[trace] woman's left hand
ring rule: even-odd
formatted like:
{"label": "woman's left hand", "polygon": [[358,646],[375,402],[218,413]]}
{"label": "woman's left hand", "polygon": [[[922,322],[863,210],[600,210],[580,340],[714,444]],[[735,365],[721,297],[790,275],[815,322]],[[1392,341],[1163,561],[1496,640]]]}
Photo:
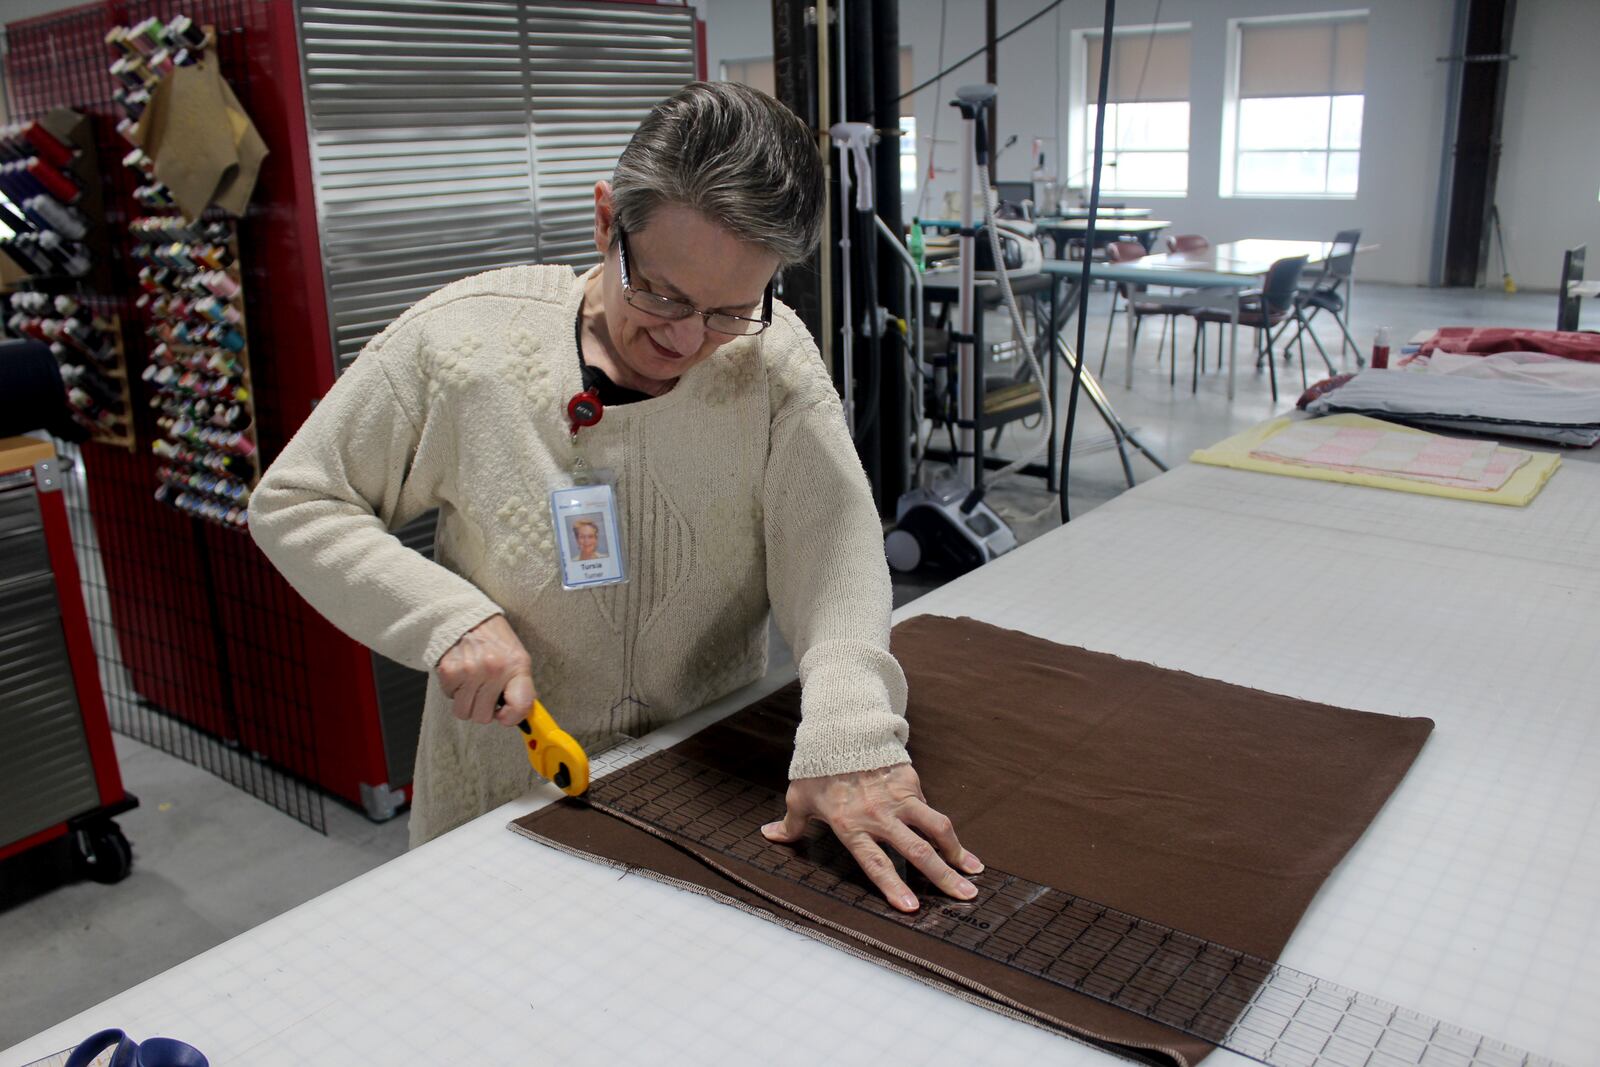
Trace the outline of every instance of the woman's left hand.
{"label": "woman's left hand", "polygon": [[946,895],[964,901],[975,897],[977,888],[957,871],[975,875],[983,870],[983,863],[960,845],[950,820],[927,804],[914,768],[908,763],[875,770],[791,781],[786,795],[786,819],[762,826],[763,835],[770,841],[787,844],[799,841],[810,818],[827,823],[892,906],[909,913],[918,910],[919,901],[899,875],[882,846],[893,847]]}

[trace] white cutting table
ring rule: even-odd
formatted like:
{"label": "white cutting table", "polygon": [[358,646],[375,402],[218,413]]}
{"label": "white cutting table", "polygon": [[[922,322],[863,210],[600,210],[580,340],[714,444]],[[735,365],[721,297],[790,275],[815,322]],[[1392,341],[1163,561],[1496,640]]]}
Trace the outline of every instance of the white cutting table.
{"label": "white cutting table", "polygon": [[[1568,462],[1530,508],[1514,509],[1189,465],[1162,476],[902,611],[966,614],[1033,634],[1282,693],[1364,710],[1433,717],[1439,725],[1409,775],[1315,901],[1283,956],[1288,965],[1571,1064],[1594,1063],[1600,1037],[1600,703],[1600,467]],[[107,1025],[189,1039],[220,1064],[731,1062],[834,1063],[1109,1063],[1104,1054],[986,1011],[712,901],[544,848],[504,830],[505,822],[550,799],[547,791],[489,814],[1,1054],[0,1067],[24,1065]],[[743,699],[694,716],[701,723]],[[1220,1052],[1208,1064],[1244,1062]]]}

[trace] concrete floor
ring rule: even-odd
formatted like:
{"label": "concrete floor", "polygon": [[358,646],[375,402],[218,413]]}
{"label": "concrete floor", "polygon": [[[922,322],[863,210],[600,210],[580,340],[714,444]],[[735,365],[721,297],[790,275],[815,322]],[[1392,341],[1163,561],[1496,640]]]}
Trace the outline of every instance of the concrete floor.
{"label": "concrete floor", "polygon": [[[118,886],[61,882],[59,857],[48,851],[0,866],[0,1049],[14,1043],[398,855],[406,845],[405,817],[380,826],[330,800],[323,837],[194,767],[120,736],[117,745],[127,786],[143,804],[118,820],[135,847],[135,871]],[[1154,329],[1142,337],[1133,390],[1121,386],[1125,354],[1120,327],[1113,336],[1106,388],[1122,419],[1173,467],[1200,448],[1288,408],[1299,392],[1298,366],[1281,374],[1281,403],[1274,405],[1248,351],[1248,331],[1242,331],[1238,395],[1230,404],[1222,375],[1208,375],[1192,397],[1188,385],[1190,326],[1179,327],[1178,388],[1169,387],[1165,365],[1156,365]],[[1352,333],[1366,345],[1380,324],[1390,325],[1397,344],[1417,330],[1444,323],[1553,327],[1556,299],[1549,293],[1515,294],[1360,285],[1356,295]],[[993,491],[989,499],[1026,541],[1060,524],[1054,500],[1032,479],[1013,479]],[[1114,451],[1091,451],[1074,458],[1069,500],[1074,517],[1082,514],[1126,489]],[[1091,369],[1097,366],[1110,295],[1092,293],[1087,350]],[[1105,431],[1091,408],[1079,408],[1079,442],[1103,439]],[[1039,439],[1014,426],[1001,441],[1001,453],[1015,456]],[[928,581],[896,580],[896,602],[903,603],[932,587]],[[1147,462],[1133,461],[1141,481],[1157,474]],[[1591,311],[1585,326],[1600,327],[1600,316]]]}

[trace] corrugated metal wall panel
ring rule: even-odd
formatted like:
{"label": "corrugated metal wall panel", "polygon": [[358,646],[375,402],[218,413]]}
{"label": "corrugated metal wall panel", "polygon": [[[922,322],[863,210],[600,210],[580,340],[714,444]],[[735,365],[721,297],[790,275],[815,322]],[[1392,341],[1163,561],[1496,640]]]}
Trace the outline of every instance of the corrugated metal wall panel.
{"label": "corrugated metal wall panel", "polygon": [[497,267],[529,262],[592,263],[592,186],[608,176],[629,136],[653,104],[695,77],[695,32],[692,11],[681,7],[606,2],[536,3],[525,0],[461,0],[449,4],[416,0],[299,0],[302,54],[319,219],[336,356],[341,372],[370,338],[418,298],[457,278]]}
{"label": "corrugated metal wall panel", "polygon": [[100,802],[75,689],[37,500],[32,484],[0,491],[0,645],[0,844],[8,844],[93,809]]}

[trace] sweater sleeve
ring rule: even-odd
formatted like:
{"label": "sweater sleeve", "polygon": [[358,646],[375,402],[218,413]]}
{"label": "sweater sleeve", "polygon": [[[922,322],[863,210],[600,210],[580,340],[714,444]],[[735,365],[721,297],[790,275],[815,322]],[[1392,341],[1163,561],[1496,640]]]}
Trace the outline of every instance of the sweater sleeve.
{"label": "sweater sleeve", "polygon": [[794,388],[776,403],[764,495],[768,593],[778,625],[794,652],[802,685],[802,716],[789,773],[791,778],[819,777],[907,763],[906,678],[888,649],[892,595],[880,524],[867,480],[846,427],[840,402],[807,338],[808,355],[822,383]]}
{"label": "sweater sleeve", "polygon": [[464,633],[502,610],[472,583],[401,544],[389,528],[438,504],[432,487],[414,484],[413,467],[425,420],[420,317],[403,318],[368,345],[311,414],[262,478],[249,504],[249,526],[256,543],[290,583],[321,614],[350,637],[395,660],[421,670],[431,670]]}

